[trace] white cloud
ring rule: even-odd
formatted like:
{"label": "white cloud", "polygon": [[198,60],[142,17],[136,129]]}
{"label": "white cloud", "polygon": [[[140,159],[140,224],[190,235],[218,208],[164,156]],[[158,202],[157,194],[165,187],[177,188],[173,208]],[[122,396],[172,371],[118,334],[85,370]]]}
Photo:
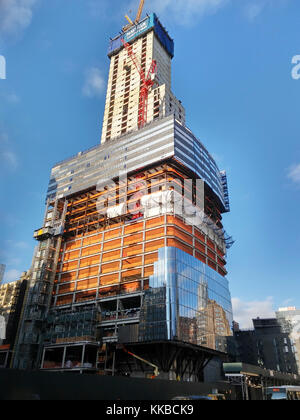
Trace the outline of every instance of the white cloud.
{"label": "white cloud", "polygon": [[[216,13],[217,11],[232,0],[163,0],[165,1],[157,0],[153,0],[145,4],[145,11],[149,12],[153,12],[157,13],[160,17],[164,17],[169,18],[183,25],[191,24],[195,23],[197,18],[202,17],[203,15]],[[136,7],[137,2],[134,0],[128,8],[133,10],[132,16],[135,17],[137,6]]]}
{"label": "white cloud", "polygon": [[0,154],[1,160],[5,163],[12,169],[14,170],[17,168],[18,164],[17,158],[15,153],[11,151],[1,151]]}
{"label": "white cloud", "polygon": [[266,5],[266,2],[260,1],[259,2],[255,2],[247,4],[245,7],[245,12],[246,16],[249,20],[253,20],[262,12]]}
{"label": "white cloud", "polygon": [[33,13],[33,9],[38,0],[0,0],[0,35],[15,35],[24,29],[29,26],[32,20]]}
{"label": "white cloud", "polygon": [[1,165],[5,165],[8,168],[12,170],[16,170],[18,166],[18,160],[16,154],[12,151],[11,146],[9,142],[8,137],[6,133],[0,132],[0,161]]}
{"label": "white cloud", "polygon": [[99,69],[95,67],[92,67],[86,71],[86,75],[84,85],[82,91],[83,95],[89,97],[101,96],[104,90],[105,86],[105,81]]}
{"label": "white cloud", "polygon": [[29,248],[29,244],[27,242],[19,241],[20,242],[16,242],[15,246],[20,249],[27,249]]}
{"label": "white cloud", "polygon": [[4,98],[7,102],[12,104],[16,104],[20,102],[20,98],[17,94],[13,93],[7,93],[9,94],[3,95]]}
{"label": "white cloud", "polygon": [[[242,8],[244,14],[248,20],[252,21],[263,12],[266,8],[277,7],[287,4],[290,0],[206,0],[153,0],[151,2],[146,0],[144,11],[147,12],[155,12],[162,18],[168,20],[176,21],[177,24],[186,25],[192,25],[197,23],[198,19],[209,14],[214,14],[226,6],[232,4]],[[134,19],[137,11],[137,0],[132,0],[130,4],[126,8],[127,14],[131,8],[130,18]]]}
{"label": "white cloud", "polygon": [[6,240],[5,243],[7,246],[24,250],[29,248],[29,244],[27,242],[21,241],[16,241],[9,239],[10,240]]}
{"label": "white cloud", "polygon": [[291,166],[288,171],[288,175],[287,175],[289,179],[290,179],[295,183],[300,185],[300,164],[295,164]]}
{"label": "white cloud", "polygon": [[290,304],[294,302],[294,298],[287,298],[289,299],[285,299],[280,306],[281,307],[290,306]]}
{"label": "white cloud", "polygon": [[3,282],[6,283],[15,281],[19,279],[22,273],[21,271],[15,269],[11,269],[7,271],[5,271]]}
{"label": "white cloud", "polygon": [[[16,267],[22,265],[22,255],[23,251],[27,251],[30,247],[28,243],[23,241],[18,241],[9,239],[0,242],[0,262],[4,264],[9,267]],[[4,214],[0,214],[0,216],[6,224],[7,220]]]}
{"label": "white cloud", "polygon": [[1,102],[2,100],[9,104],[15,105],[19,103],[20,103],[21,99],[16,93],[11,91],[12,92],[4,92],[0,93],[0,98]]}
{"label": "white cloud", "polygon": [[255,20],[265,9],[270,8],[277,8],[283,6],[284,6],[290,1],[288,0],[248,0],[244,7],[244,12],[247,18],[251,21]]}
{"label": "white cloud", "polygon": [[233,312],[233,316],[234,320],[238,322],[241,328],[253,328],[252,320],[258,317],[263,318],[275,318],[275,312],[273,308],[273,298],[268,296],[265,300],[259,301],[258,300],[252,301],[243,301],[238,298],[232,298]]}

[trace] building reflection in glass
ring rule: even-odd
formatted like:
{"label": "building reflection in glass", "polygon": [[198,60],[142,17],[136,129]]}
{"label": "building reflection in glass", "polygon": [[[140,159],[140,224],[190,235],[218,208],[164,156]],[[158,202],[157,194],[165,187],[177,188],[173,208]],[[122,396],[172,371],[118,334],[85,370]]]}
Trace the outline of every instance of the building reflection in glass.
{"label": "building reflection in glass", "polygon": [[231,335],[232,311],[231,299],[227,279],[222,276],[202,262],[179,249],[172,247],[164,247],[159,250],[159,258],[155,265],[154,273],[149,280],[149,288],[145,293],[141,314],[139,330],[139,341],[178,340],[202,346],[221,351],[226,351],[226,336]]}

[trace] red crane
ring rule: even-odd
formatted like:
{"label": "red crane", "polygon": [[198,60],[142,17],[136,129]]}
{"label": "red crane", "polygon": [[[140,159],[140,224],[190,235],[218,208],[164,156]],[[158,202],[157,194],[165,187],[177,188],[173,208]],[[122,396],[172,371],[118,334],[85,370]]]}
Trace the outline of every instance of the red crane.
{"label": "red crane", "polygon": [[144,71],[137,58],[133,50],[132,46],[123,39],[122,38],[122,42],[127,51],[128,55],[131,59],[138,72],[140,76],[141,82],[139,102],[138,119],[138,127],[141,128],[146,124],[147,120],[148,100],[148,96],[151,89],[154,84],[154,80],[157,70],[157,63],[153,59],[149,70],[147,76],[146,76]]}

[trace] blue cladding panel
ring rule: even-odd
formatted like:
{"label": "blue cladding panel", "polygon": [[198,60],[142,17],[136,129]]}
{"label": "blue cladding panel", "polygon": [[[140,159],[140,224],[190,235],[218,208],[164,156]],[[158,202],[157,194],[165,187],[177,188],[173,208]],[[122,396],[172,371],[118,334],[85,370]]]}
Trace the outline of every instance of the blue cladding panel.
{"label": "blue cladding panel", "polygon": [[113,40],[111,40],[109,46],[108,50],[108,54],[109,56],[115,51],[119,49],[123,46],[122,41],[121,43],[122,36],[120,35],[119,37]]}
{"label": "blue cladding panel", "polygon": [[143,20],[137,25],[128,30],[125,34],[118,37],[110,41],[108,52],[108,56],[112,55],[116,51],[123,47],[122,40],[123,36],[126,42],[132,42],[135,38],[153,28],[157,36],[162,44],[170,55],[172,58],[174,55],[174,42],[169,36],[159,21],[156,15],[153,12],[149,17]]}
{"label": "blue cladding panel", "polygon": [[155,14],[155,24],[154,28],[155,32],[158,37],[160,41],[167,51],[172,58],[174,55],[174,42],[169,36],[166,31],[161,24]]}

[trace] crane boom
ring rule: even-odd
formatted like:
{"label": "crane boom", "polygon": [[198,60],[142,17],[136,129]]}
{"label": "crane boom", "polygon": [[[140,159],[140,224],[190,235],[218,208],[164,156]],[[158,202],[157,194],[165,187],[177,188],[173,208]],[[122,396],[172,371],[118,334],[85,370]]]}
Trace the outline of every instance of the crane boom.
{"label": "crane boom", "polygon": [[131,19],[130,19],[128,15],[125,15],[125,17],[131,26],[132,25],[134,24]]}
{"label": "crane boom", "polygon": [[141,17],[143,11],[145,0],[140,0],[140,3],[137,15],[135,21],[135,23],[138,23]]}
{"label": "crane boom", "polygon": [[137,70],[140,75],[141,81],[142,79],[143,84],[145,84],[146,80],[145,74],[137,59],[137,58],[132,49],[132,46],[122,39],[122,42],[127,51],[128,54]]}
{"label": "crane boom", "polygon": [[153,60],[148,73],[146,79],[147,80],[151,79],[156,74],[157,70],[157,62],[154,60]]}
{"label": "crane boom", "polygon": [[144,6],[145,2],[145,0],[140,0],[140,2],[136,18],[133,23],[132,21],[128,15],[125,15],[126,20],[129,22],[126,26],[123,27],[123,31],[125,32],[130,28],[136,24],[140,21]]}
{"label": "crane boom", "polygon": [[159,367],[156,365],[141,357],[129,351],[123,346],[123,351],[137,359],[145,363],[154,368],[154,375],[152,376],[157,377],[159,374]]}

